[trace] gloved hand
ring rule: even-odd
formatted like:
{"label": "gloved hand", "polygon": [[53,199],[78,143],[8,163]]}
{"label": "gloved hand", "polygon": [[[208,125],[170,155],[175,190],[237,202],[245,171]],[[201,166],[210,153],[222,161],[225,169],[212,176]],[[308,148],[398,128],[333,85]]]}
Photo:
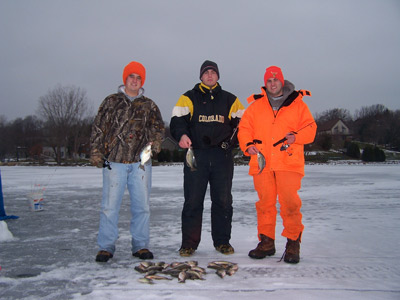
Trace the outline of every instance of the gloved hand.
{"label": "gloved hand", "polygon": [[158,142],[153,142],[152,145],[152,152],[159,153],[161,150],[161,144]]}
{"label": "gloved hand", "polygon": [[287,133],[285,137],[287,141],[288,144],[292,144],[294,143],[296,139],[295,135],[291,132]]}
{"label": "gloved hand", "polygon": [[98,154],[93,154],[95,155],[91,155],[90,159],[90,163],[94,166],[99,167],[97,168],[102,168],[103,166],[104,161],[102,157],[102,155]]}

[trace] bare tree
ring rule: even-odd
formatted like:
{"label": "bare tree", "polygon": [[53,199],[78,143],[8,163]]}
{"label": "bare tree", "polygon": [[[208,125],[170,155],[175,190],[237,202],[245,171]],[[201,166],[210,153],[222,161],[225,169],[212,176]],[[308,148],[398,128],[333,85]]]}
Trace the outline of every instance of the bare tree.
{"label": "bare tree", "polygon": [[0,125],[1,127],[5,126],[5,125],[7,122],[7,117],[6,119],[5,115],[1,114],[0,117]]}
{"label": "bare tree", "polygon": [[70,137],[69,145],[69,149],[72,149],[73,157],[76,161],[80,156],[80,154],[85,150],[81,148],[83,147],[87,148],[89,144],[90,146],[90,138],[92,125],[94,121],[94,114],[93,116],[89,116],[75,124],[72,129],[72,133]]}
{"label": "bare tree", "polygon": [[374,105],[361,107],[361,109],[355,111],[355,118],[358,119],[369,118],[373,118],[377,116],[378,115],[382,115],[388,112],[388,110],[384,105],[380,104],[376,104]]}
{"label": "bare tree", "polygon": [[317,113],[315,116],[315,120],[320,124],[334,120],[338,120],[339,119],[345,122],[346,123],[351,123],[352,119],[350,112],[346,109],[338,108],[333,108],[335,109],[330,109],[325,111],[321,113]]}
{"label": "bare tree", "polygon": [[39,107],[38,112],[43,118],[43,119],[46,124],[48,141],[55,151],[57,164],[60,164],[62,156],[61,152],[64,146],[65,152],[69,143],[68,138],[73,135],[73,130],[76,125],[81,123],[91,111],[90,112],[91,107],[88,100],[85,90],[74,86],[68,86],[64,87],[59,85],[50,91],[39,99]]}
{"label": "bare tree", "polygon": [[377,104],[366,107],[362,107],[360,110],[356,111],[356,119],[355,124],[356,132],[360,141],[372,143],[377,144],[389,144],[393,142],[388,139],[388,134],[390,127],[396,126],[395,120],[395,115],[388,109],[383,105]]}
{"label": "bare tree", "polygon": [[43,126],[41,120],[34,116],[30,115],[22,119],[23,118],[18,118],[11,122],[2,123],[0,115],[0,158],[11,157],[17,159],[21,157],[27,158],[32,155],[30,154],[31,148],[42,141],[42,128]]}
{"label": "bare tree", "polygon": [[7,137],[8,130],[7,125],[7,120],[5,116],[4,115],[0,115],[0,161],[3,160],[7,152],[7,146],[8,142]]}

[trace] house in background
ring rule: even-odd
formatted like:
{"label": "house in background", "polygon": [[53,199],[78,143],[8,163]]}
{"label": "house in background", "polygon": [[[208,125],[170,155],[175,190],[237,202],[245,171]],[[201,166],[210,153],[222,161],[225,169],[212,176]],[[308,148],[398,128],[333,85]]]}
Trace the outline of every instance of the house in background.
{"label": "house in background", "polygon": [[334,119],[329,121],[328,121],[318,125],[317,132],[317,138],[319,137],[323,138],[323,136],[329,136],[331,141],[334,148],[343,148],[346,141],[350,141],[352,138],[352,133],[351,129],[343,120],[339,119]]}
{"label": "house in background", "polygon": [[336,135],[347,136],[351,134],[351,131],[348,125],[344,123],[341,119],[336,119],[324,123],[318,126],[318,134],[323,134]]}
{"label": "house in background", "polygon": [[179,150],[179,146],[177,142],[173,139],[167,136],[162,142],[161,147],[161,149],[165,149],[171,151],[171,152],[175,150]]}

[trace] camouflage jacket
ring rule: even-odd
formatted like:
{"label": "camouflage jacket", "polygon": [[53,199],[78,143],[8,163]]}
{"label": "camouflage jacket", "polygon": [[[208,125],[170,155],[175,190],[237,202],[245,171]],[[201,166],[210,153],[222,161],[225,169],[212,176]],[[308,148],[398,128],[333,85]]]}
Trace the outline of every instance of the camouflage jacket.
{"label": "camouflage jacket", "polygon": [[121,92],[111,95],[104,99],[100,106],[92,127],[91,140],[91,155],[100,155],[112,162],[123,163],[132,163],[140,161],[140,152],[147,143],[152,142],[152,150],[158,153],[161,149],[161,144],[164,134],[164,123],[159,109],[155,103],[150,99],[142,95],[131,101],[124,93]]}

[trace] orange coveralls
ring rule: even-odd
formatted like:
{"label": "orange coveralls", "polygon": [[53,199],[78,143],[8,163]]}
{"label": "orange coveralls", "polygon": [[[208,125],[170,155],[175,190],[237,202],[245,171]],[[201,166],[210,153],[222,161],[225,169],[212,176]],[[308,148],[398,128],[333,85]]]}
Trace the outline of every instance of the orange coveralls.
{"label": "orange coveralls", "polygon": [[[259,200],[256,204],[258,227],[258,237],[263,234],[275,240],[276,217],[277,213],[276,203],[277,197],[280,205],[280,214],[283,220],[284,229],[281,235],[295,241],[305,227],[302,223],[301,200],[297,193],[301,186],[301,180],[304,175],[304,145],[314,141],[317,126],[307,106],[302,99],[304,94],[311,96],[310,92],[302,90],[293,92],[278,110],[274,112],[268,100],[264,86],[261,94],[250,96],[247,100],[251,104],[246,110],[240,122],[238,136],[240,147],[245,155],[250,155],[245,151],[251,146],[255,146],[264,155],[266,162],[264,170],[259,174],[257,155],[252,155],[249,164],[249,175],[253,176],[254,187],[258,194]],[[295,132],[295,142],[288,147],[286,151],[280,151],[282,143],[274,147],[273,144],[280,140],[289,132]]]}

